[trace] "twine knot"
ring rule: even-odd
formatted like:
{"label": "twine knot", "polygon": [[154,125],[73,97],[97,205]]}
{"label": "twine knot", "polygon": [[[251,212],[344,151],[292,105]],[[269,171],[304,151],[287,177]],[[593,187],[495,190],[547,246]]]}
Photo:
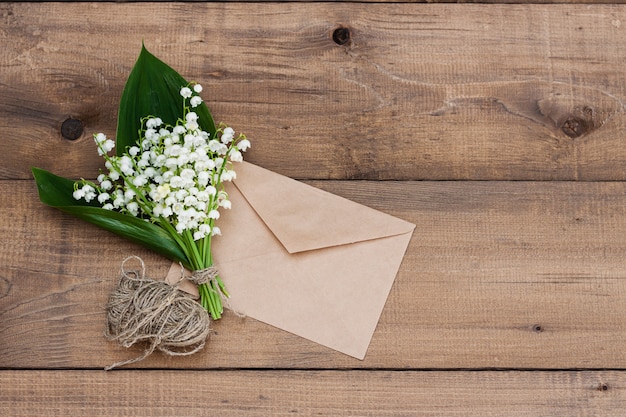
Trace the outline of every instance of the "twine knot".
{"label": "twine knot", "polygon": [[[189,355],[197,352],[203,348],[210,331],[210,317],[201,305],[184,292],[163,281],[158,281],[145,277],[145,266],[140,257],[132,256],[125,259],[122,263],[120,279],[116,288],[111,294],[107,306],[107,325],[104,334],[109,340],[113,340],[128,348],[137,343],[144,342],[150,343],[143,354],[136,358],[116,363],[105,368],[106,370],[143,360],[155,350],[158,350],[172,356]],[[132,259],[138,260],[141,265],[141,271],[125,270],[125,263]],[[202,273],[199,279],[207,279],[208,273]]]}
{"label": "twine knot", "polygon": [[207,284],[212,281],[216,280],[218,273],[218,269],[213,266],[202,270],[194,271],[188,279],[197,285]]}

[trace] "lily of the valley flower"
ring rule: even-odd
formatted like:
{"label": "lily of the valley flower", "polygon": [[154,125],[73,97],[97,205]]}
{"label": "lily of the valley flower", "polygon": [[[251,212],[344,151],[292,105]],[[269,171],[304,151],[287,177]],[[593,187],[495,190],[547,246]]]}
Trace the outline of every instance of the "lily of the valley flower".
{"label": "lily of the valley flower", "polygon": [[[114,149],[114,142],[101,133],[93,135],[99,154],[104,157],[108,172],[102,172],[95,183],[84,180],[75,184],[74,199],[90,202],[95,199],[104,209],[117,211],[157,224],[173,236],[188,256],[199,269],[211,266],[212,260],[210,252],[211,238],[222,233],[215,223],[220,217],[220,209],[231,209],[231,204],[222,184],[237,178],[231,164],[243,161],[243,154],[251,145],[242,133],[236,136],[232,127],[220,125],[214,135],[201,129],[198,122],[198,114],[191,110],[201,104],[202,100],[197,94],[203,90],[200,84],[184,86],[180,90],[184,111],[175,126],[169,126],[156,116],[144,117],[139,139],[136,146],[130,146],[120,157],[108,154]],[[201,288],[203,303],[215,318],[221,313],[215,306],[215,296]],[[214,297],[210,303],[205,300]]]}

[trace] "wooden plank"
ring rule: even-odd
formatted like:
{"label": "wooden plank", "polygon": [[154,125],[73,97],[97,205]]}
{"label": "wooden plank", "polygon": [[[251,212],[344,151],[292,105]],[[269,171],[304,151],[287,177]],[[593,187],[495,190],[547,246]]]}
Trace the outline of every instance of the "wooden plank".
{"label": "wooden plank", "polygon": [[[626,58],[626,7],[619,5],[571,5],[373,4],[363,7],[356,3],[170,3],[148,8],[142,3],[10,3],[0,5],[0,34],[4,47],[0,53],[0,128],[5,139],[0,143],[0,179],[26,179],[33,164],[73,177],[95,176],[101,164],[89,137],[94,132],[114,133],[117,104],[124,83],[142,42],[186,76],[206,84],[206,98],[217,119],[226,121],[248,134],[254,143],[248,159],[275,171],[303,179],[405,179],[626,180],[626,149],[623,145],[626,92],[622,69]],[[85,127],[81,139],[66,141],[59,131],[67,118],[79,119]],[[343,46],[334,42],[332,34],[341,27],[351,36]]]}
{"label": "wooden plank", "polygon": [[[626,183],[524,182],[408,182],[318,181],[311,184],[415,223],[417,227],[364,362],[353,359],[258,322],[229,315],[215,325],[208,348],[196,356],[172,359],[156,355],[136,367],[181,368],[398,368],[446,369],[457,368],[623,368],[626,358],[623,347],[625,343],[626,277],[622,258],[626,248]],[[150,276],[163,276],[170,262],[98,229],[39,204],[31,181],[0,181],[0,207],[12,215],[0,218],[0,368],[97,368],[141,354],[141,349],[126,350],[103,340],[104,303],[118,276],[119,263],[130,253],[145,257]]]}
{"label": "wooden plank", "polygon": [[[401,3],[476,3],[499,4],[607,4],[607,0],[403,0]],[[325,0],[326,2],[347,3],[357,2],[360,3],[400,3],[398,0]],[[315,0],[259,0],[262,2],[303,3],[309,3],[317,1]],[[128,2],[151,3],[164,3],[171,0],[117,0],[117,2],[123,3]],[[623,4],[626,0],[612,0],[611,4]],[[193,3],[206,1],[204,0],[188,0],[185,2]],[[111,0],[92,0],[93,3],[106,2]],[[221,0],[224,2],[241,2],[241,0]],[[83,0],[63,0],[66,2],[80,2]],[[26,2],[29,0],[16,0],[15,3]],[[35,2],[45,2],[48,0],[35,0]]]}
{"label": "wooden plank", "polygon": [[229,416],[287,415],[306,416],[320,415],[329,416],[362,415],[391,416],[541,416],[586,415],[622,416],[626,403],[626,375],[622,372],[431,372],[391,371],[373,372],[351,371],[234,371],[214,372],[146,371],[104,373],[99,371],[0,371],[0,408],[13,417],[42,416],[159,416],[184,415],[188,417],[212,415]]}

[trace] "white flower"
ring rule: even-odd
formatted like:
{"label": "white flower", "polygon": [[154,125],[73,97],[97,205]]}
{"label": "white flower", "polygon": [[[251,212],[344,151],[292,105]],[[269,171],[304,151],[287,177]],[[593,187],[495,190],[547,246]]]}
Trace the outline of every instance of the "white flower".
{"label": "white flower", "polygon": [[207,206],[206,202],[202,201],[197,201],[195,204],[195,208],[201,212],[205,212],[207,208]]}
{"label": "white flower", "polygon": [[89,184],[85,184],[82,188],[84,195],[83,199],[84,198],[86,202],[89,202],[94,199],[97,195],[95,189],[90,185]]}
{"label": "white flower", "polygon": [[99,142],[98,152],[101,156],[109,152],[114,148],[115,144],[112,140],[107,139],[100,143]]}
{"label": "white flower", "polygon": [[188,168],[181,170],[180,177],[188,181],[194,180],[195,176],[196,175],[194,170],[189,168]]}
{"label": "white flower", "polygon": [[185,127],[181,125],[178,125],[173,128],[173,133],[177,135],[182,135],[186,133],[186,131]]}
{"label": "white flower", "polygon": [[193,86],[193,90],[197,93],[201,93],[203,89],[202,85],[198,84],[196,84]]}
{"label": "white flower", "polygon": [[209,180],[209,173],[206,171],[200,171],[198,174],[198,184],[202,186],[206,186],[208,184]]}
{"label": "white flower", "polygon": [[177,175],[173,177],[172,177],[169,182],[170,182],[171,186],[177,188],[181,188],[184,186],[185,182],[185,180],[181,177]]}
{"label": "white flower", "polygon": [[195,108],[196,107],[202,103],[202,101],[201,97],[197,96],[195,96],[190,99],[190,103],[191,107]]}
{"label": "white flower", "polygon": [[180,95],[184,98],[189,98],[192,96],[192,92],[190,88],[186,87],[182,87],[180,91]]}
{"label": "white flower", "polygon": [[234,130],[230,127],[226,127],[223,131],[220,139],[222,143],[227,144],[231,142],[233,140],[234,136]]}
{"label": "white flower", "polygon": [[175,227],[177,231],[177,232],[182,234],[187,228],[187,226],[186,222],[179,221],[176,225]]}
{"label": "white flower", "polygon": [[217,219],[221,216],[220,215],[219,211],[214,209],[214,210],[209,211],[208,216],[211,219]]}
{"label": "white flower", "polygon": [[232,148],[229,152],[229,156],[231,161],[236,162],[242,162],[243,160],[243,156],[240,151],[235,149],[236,148]]}
{"label": "white flower", "polygon": [[165,206],[162,204],[156,204],[154,207],[152,212],[154,216],[158,217],[162,216]]}
{"label": "white flower", "polygon": [[169,174],[174,175],[173,170],[177,168],[178,164],[178,159],[176,158],[168,158],[164,161],[163,165],[170,171],[165,172],[163,175],[164,179],[168,180],[166,178]]}
{"label": "white flower", "polygon": [[[152,129],[158,127],[162,124],[162,120],[159,118],[151,118],[147,120],[146,125],[147,128]],[[181,91],[181,96],[182,94],[182,89]]]}
{"label": "white flower", "polygon": [[180,145],[176,144],[174,144],[174,145],[166,147],[164,151],[164,155],[169,156],[179,156],[182,148]]}
{"label": "white flower", "polygon": [[108,203],[102,206],[103,209],[108,210],[113,210],[114,208],[114,206],[112,204]]}
{"label": "white flower", "polygon": [[195,137],[193,134],[189,133],[185,135],[183,139],[184,145],[184,146],[189,147],[193,146],[193,145],[195,141]]}
{"label": "white flower", "polygon": [[177,202],[175,195],[174,195],[170,193],[166,198],[165,200],[165,204],[168,206],[172,206],[176,204]]}
{"label": "white flower", "polygon": [[124,191],[123,195],[126,202],[131,201],[136,195],[135,191],[131,189],[128,189]]}
{"label": "white flower", "polygon": [[147,184],[148,181],[146,176],[144,175],[137,175],[133,180],[133,185],[135,185],[137,187],[141,187]]}
{"label": "white flower", "polygon": [[140,149],[136,146],[131,146],[128,151],[129,155],[134,156],[135,156],[139,153]]}
{"label": "white flower", "polygon": [[149,128],[145,131],[144,135],[146,139],[148,142],[149,143],[153,142],[156,139],[158,139],[158,135],[155,129],[153,128]]}
{"label": "white flower", "polygon": [[199,191],[196,196],[196,197],[198,201],[202,201],[204,202],[209,201],[210,197],[210,194],[205,190],[203,191]]}
{"label": "white flower", "polygon": [[223,182],[224,181],[231,181],[235,179],[236,179],[236,172],[233,170],[225,170],[222,174],[221,178]]}
{"label": "white flower", "polygon": [[112,184],[111,181],[107,180],[103,180],[100,184],[101,189],[106,191],[111,189],[112,188]]}
{"label": "white flower", "polygon": [[219,202],[219,205],[225,209],[231,209],[232,205],[230,200],[224,199]]}
{"label": "white flower", "polygon": [[73,197],[75,200],[79,200],[85,197],[85,193],[82,189],[78,189],[73,192]]}
{"label": "white flower", "polygon": [[123,196],[124,195],[117,195],[113,201],[113,205],[115,208],[119,208],[124,206],[125,204],[125,200]]}
{"label": "white flower", "polygon": [[110,197],[108,193],[100,193],[97,198],[99,202],[101,204],[108,200]]}
{"label": "white flower", "polygon": [[134,173],[133,165],[132,161],[127,155],[123,155],[120,159],[119,163],[120,161],[119,169],[124,175],[128,176],[132,176]]}
{"label": "white flower", "polygon": [[188,150],[186,148],[185,151],[181,152],[181,154],[177,159],[177,164],[179,167],[183,167],[184,166],[190,162],[190,154]]}
{"label": "white flower", "polygon": [[198,201],[198,199],[194,196],[190,195],[186,197],[185,196],[184,203],[187,206],[195,206]]}
{"label": "white flower", "polygon": [[156,188],[156,192],[154,198],[157,201],[159,201],[166,198],[170,192],[170,185],[168,184],[163,184],[165,185],[161,185]]}
{"label": "white flower", "polygon": [[198,115],[194,112],[188,112],[185,117],[187,122],[194,122],[198,120]]}
{"label": "white flower", "polygon": [[237,146],[240,151],[245,152],[251,145],[248,139],[243,139],[237,143]]}
{"label": "white flower", "polygon": [[94,139],[98,145],[100,145],[106,141],[107,139],[105,134],[101,133],[98,133],[94,135]]}
{"label": "white flower", "polygon": [[127,204],[126,208],[132,215],[136,216],[138,213],[138,211],[139,207],[137,202],[131,202]]}
{"label": "white flower", "polygon": [[153,178],[156,176],[157,172],[153,167],[149,166],[145,169],[145,170],[143,174],[148,178]]}
{"label": "white flower", "polygon": [[196,135],[194,145],[196,148],[201,149],[207,145],[208,141],[208,136],[210,135],[203,134],[201,134],[206,132],[202,131],[200,135]]}
{"label": "white flower", "polygon": [[[213,171],[215,168],[215,164],[213,160],[206,158],[198,160],[197,160],[194,165],[195,169],[200,173],[201,172],[205,172],[209,171]],[[205,184],[202,185],[206,185],[206,182]],[[200,176],[199,179],[200,181]]]}
{"label": "white flower", "polygon": [[217,194],[217,191],[215,187],[211,185],[209,186],[207,186],[205,190],[210,196],[213,196]]}
{"label": "white flower", "polygon": [[175,198],[180,201],[184,199],[187,195],[189,195],[187,191],[183,189],[182,189],[175,191]]}
{"label": "white flower", "polygon": [[163,180],[165,182],[167,182],[171,180],[171,179],[175,174],[171,171],[168,170],[162,174]]}
{"label": "white flower", "polygon": [[221,148],[222,144],[216,140],[210,140],[208,144],[208,147],[211,152],[218,153],[218,152]]}
{"label": "white flower", "polygon": [[212,236],[218,235],[222,235],[221,230],[219,227],[215,226],[212,230],[211,233]]}

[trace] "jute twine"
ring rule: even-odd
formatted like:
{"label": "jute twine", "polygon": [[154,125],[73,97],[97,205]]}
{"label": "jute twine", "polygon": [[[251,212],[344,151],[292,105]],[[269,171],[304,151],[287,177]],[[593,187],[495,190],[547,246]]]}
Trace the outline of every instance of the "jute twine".
{"label": "jute twine", "polygon": [[[136,358],[116,363],[105,368],[107,370],[143,360],[156,350],[172,356],[189,355],[197,352],[203,348],[210,331],[210,317],[203,307],[186,293],[163,281],[156,281],[145,276],[145,266],[140,257],[132,256],[125,259],[122,263],[120,280],[116,289],[111,293],[107,307],[107,323],[104,335],[110,340],[116,341],[128,348],[139,342],[149,343],[142,355]],[[214,267],[194,272],[192,281],[198,284],[211,281],[218,274]],[[125,263],[132,259],[138,260],[142,266],[140,271],[126,270]]]}

